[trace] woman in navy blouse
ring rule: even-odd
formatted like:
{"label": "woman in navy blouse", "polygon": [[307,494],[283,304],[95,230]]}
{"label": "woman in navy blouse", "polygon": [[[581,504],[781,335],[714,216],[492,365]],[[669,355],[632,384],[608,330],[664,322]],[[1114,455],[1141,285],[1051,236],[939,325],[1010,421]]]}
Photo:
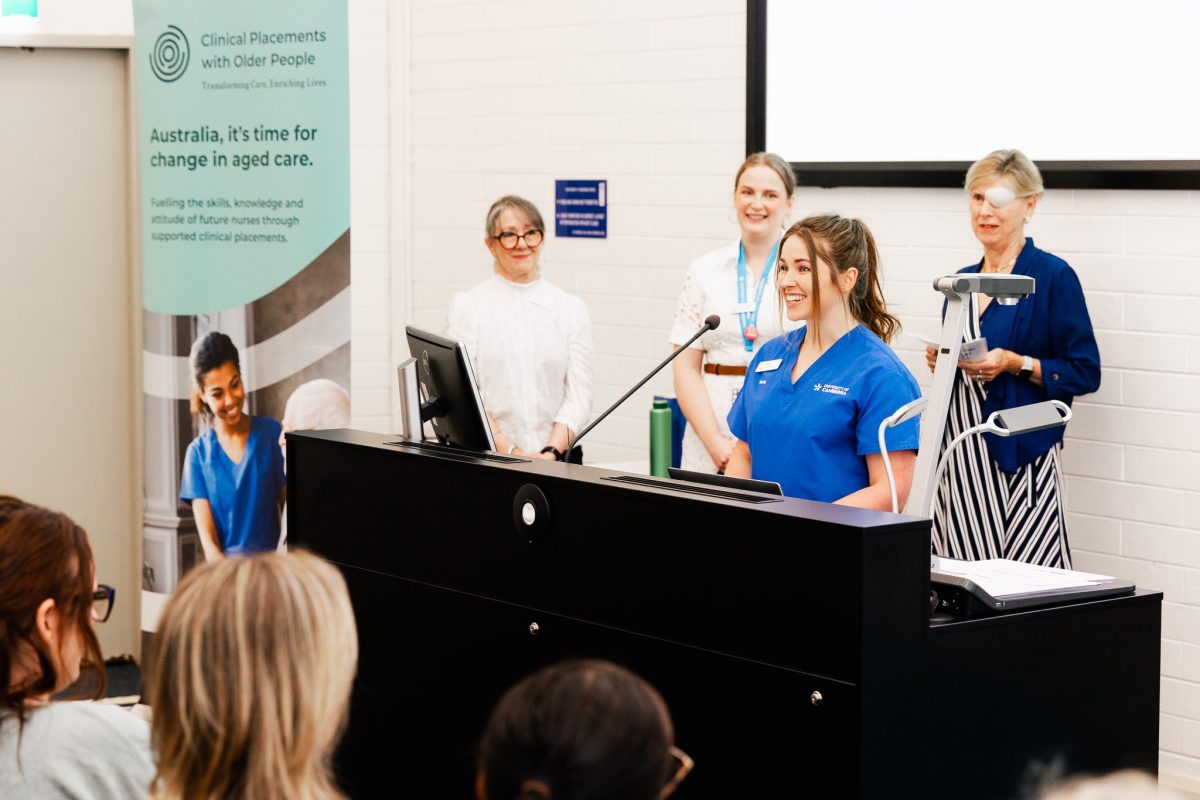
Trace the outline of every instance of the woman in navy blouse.
{"label": "woman in navy blouse", "polygon": [[[1037,291],[1014,306],[1001,306],[982,294],[972,296],[969,338],[986,337],[989,350],[984,358],[974,362],[960,361],[943,447],[952,438],[996,411],[1055,398],[1069,404],[1074,397],[1098,390],[1101,376],[1099,353],[1079,278],[1065,260],[1037,248],[1024,231],[1045,188],[1037,166],[1016,149],[995,151],[972,165],[966,177],[972,228],[984,249],[982,260],[959,271],[965,273],[1009,273],[1034,277]],[[936,496],[933,518],[933,550],[938,554],[964,559],[1006,558],[1048,566],[1070,568],[1060,457],[1064,428],[1056,428],[1005,438],[990,435],[970,437],[954,450]],[[937,352],[927,348],[927,361],[933,369]]]}

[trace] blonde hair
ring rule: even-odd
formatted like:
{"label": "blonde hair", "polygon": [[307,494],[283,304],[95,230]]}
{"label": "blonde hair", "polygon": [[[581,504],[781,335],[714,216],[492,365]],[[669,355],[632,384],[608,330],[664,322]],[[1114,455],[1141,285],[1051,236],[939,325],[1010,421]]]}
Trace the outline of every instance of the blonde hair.
{"label": "blonde hair", "polygon": [[740,178],[747,169],[754,166],[764,166],[771,169],[777,174],[784,186],[787,199],[793,198],[796,190],[796,183],[795,174],[790,164],[779,155],[768,152],[756,152],[747,156],[735,174],[734,191],[736,193],[740,182]]}
{"label": "blonde hair", "polygon": [[341,428],[348,427],[350,423],[350,400],[348,392],[339,384],[331,380],[322,378],[306,382],[295,389],[288,398],[281,423],[284,431]]}
{"label": "blonde hair", "polygon": [[1178,794],[1159,785],[1155,779],[1146,773],[1135,770],[1123,770],[1098,778],[1075,778],[1061,784],[1042,796],[1042,800],[1165,800],[1182,797]]}
{"label": "blonde hair", "polygon": [[1007,177],[1011,179],[1015,193],[1021,196],[1036,196],[1044,193],[1044,183],[1039,169],[1024,153],[1016,149],[1003,149],[994,151],[976,162],[968,169],[963,187],[969,191],[980,182],[1001,177]]}
{"label": "blonde hair", "polygon": [[330,758],[344,726],[358,654],[357,632],[345,583],[337,569],[311,554],[295,551],[230,558],[198,567],[181,582],[160,618],[154,652],[147,672],[149,701],[153,710],[151,741],[158,765],[151,796],[165,800],[227,800],[241,798],[284,797],[300,800],[344,797],[333,785]]}

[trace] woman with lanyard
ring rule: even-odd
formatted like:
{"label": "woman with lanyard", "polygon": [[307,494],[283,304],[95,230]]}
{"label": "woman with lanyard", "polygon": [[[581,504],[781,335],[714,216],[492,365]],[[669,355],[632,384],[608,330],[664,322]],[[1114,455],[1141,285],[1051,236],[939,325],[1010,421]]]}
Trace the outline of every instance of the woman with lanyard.
{"label": "woman with lanyard", "polygon": [[[881,510],[891,508],[890,482],[880,450],[878,432],[882,420],[921,394],[914,376],[887,345],[899,324],[887,311],[881,287],[879,254],[873,236],[862,221],[829,214],[809,216],[784,233],[777,270],[777,285],[789,319],[806,322],[805,326],[765,343],[751,363],[748,375],[729,415],[730,429],[738,439],[725,474],[778,482],[789,497]],[[898,497],[902,506],[910,488],[919,436],[917,419],[893,427],[886,441]]]}
{"label": "woman with lanyard", "polygon": [[674,389],[687,421],[680,464],[683,469],[713,473],[724,469],[735,442],[725,419],[743,382],[746,367],[761,344],[789,329],[779,312],[774,291],[768,292],[764,288],[773,284],[780,236],[791,211],[796,180],[789,164],[773,153],[755,153],[746,158],[735,176],[733,200],[741,235],[739,241],[700,256],[689,265],[668,342],[676,349],[691,337],[709,314],[720,314],[725,324],[704,336],[673,361]]}

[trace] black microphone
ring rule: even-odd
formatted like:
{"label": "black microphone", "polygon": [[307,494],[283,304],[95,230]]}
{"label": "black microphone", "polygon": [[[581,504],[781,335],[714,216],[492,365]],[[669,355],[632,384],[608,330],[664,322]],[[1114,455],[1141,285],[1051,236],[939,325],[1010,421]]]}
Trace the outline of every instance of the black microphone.
{"label": "black microphone", "polygon": [[719,315],[714,314],[708,316],[699,330],[686,342],[655,367],[640,381],[580,432],[570,444],[564,457],[564,461],[570,461],[571,456],[580,439],[603,420],[662,369],[684,351],[696,340],[706,332],[718,328],[721,320]]}

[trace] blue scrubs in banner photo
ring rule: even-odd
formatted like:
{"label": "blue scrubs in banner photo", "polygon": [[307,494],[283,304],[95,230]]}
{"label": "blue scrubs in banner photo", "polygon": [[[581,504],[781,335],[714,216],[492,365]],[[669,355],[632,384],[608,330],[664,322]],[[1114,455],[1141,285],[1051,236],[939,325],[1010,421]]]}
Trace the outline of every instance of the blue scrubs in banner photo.
{"label": "blue scrubs in banner photo", "polygon": [[[832,502],[870,485],[865,455],[878,452],[878,428],[883,419],[921,394],[915,378],[892,350],[865,326],[859,325],[840,338],[792,384],[791,376],[807,327],[787,333],[764,344],[749,366],[744,382],[727,419],[732,434],[750,446],[752,478],[779,482],[786,496]],[[887,431],[888,450],[918,449],[918,419],[913,419]]]}
{"label": "blue scrubs in banner photo", "polygon": [[206,499],[210,503],[220,545],[226,554],[249,553],[275,550],[280,538],[279,494],[286,483],[282,453],[278,441],[282,428],[278,421],[269,417],[254,416],[244,455],[240,463],[234,464],[221,447],[214,430],[210,429],[190,443],[185,457],[180,492],[182,500]]}

